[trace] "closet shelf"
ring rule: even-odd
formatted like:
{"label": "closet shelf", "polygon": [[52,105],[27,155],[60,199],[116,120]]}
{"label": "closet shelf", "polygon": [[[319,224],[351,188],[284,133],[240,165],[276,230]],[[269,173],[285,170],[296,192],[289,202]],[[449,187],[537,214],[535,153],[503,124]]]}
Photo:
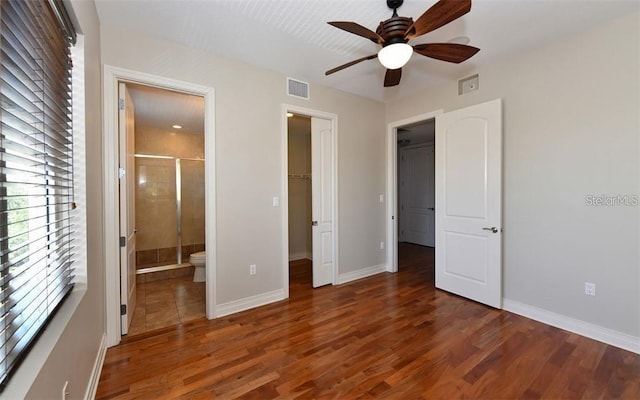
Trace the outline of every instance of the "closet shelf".
{"label": "closet shelf", "polygon": [[291,179],[306,179],[311,180],[311,174],[288,174],[288,178]]}

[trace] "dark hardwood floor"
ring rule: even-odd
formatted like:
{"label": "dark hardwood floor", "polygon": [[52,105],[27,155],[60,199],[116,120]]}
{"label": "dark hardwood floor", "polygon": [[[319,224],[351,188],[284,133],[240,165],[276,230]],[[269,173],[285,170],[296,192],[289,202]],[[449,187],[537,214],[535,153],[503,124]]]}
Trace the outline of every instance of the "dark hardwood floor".
{"label": "dark hardwood floor", "polygon": [[118,346],[108,349],[98,388],[97,399],[177,399],[239,398],[250,399],[296,398],[349,399],[354,398],[427,399],[478,398],[491,399],[563,399],[640,399],[640,356],[629,352],[503,311],[496,310],[434,289],[433,250],[418,246],[402,244],[399,273],[378,275],[346,284],[312,289],[310,263],[294,261],[291,265],[290,299],[212,321],[203,319],[127,338]]}

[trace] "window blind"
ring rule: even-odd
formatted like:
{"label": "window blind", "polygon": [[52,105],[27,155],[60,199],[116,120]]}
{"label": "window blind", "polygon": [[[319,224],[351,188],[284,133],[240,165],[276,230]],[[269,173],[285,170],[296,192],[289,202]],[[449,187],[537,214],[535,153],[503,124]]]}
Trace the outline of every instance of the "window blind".
{"label": "window blind", "polygon": [[73,207],[73,162],[71,78],[71,62],[70,47],[75,40],[75,31],[60,0],[0,0],[0,262],[0,390],[6,386],[8,380],[35,341],[72,289],[74,280],[72,226],[71,214]]}

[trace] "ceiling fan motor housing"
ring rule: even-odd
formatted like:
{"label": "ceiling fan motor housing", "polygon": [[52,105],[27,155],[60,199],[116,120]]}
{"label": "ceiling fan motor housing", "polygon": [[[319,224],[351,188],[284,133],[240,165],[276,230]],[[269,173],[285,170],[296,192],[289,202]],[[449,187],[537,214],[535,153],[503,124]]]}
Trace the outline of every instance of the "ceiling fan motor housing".
{"label": "ceiling fan motor housing", "polygon": [[396,16],[381,22],[375,32],[384,39],[384,46],[396,43],[405,43],[408,41],[405,37],[405,33],[413,23],[413,19],[408,17],[402,17]]}

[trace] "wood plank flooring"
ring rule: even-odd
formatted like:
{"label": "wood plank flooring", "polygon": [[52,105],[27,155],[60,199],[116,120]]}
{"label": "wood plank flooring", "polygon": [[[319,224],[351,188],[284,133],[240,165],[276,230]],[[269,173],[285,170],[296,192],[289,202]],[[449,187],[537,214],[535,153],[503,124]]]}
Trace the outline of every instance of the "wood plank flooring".
{"label": "wood plank flooring", "polygon": [[201,319],[176,326],[125,338],[121,345],[108,349],[98,388],[97,399],[275,399],[353,399],[451,399],[455,398],[494,399],[597,399],[601,398],[640,399],[640,356],[506,312],[492,309],[433,288],[433,251],[419,246],[401,245],[400,273],[378,275],[343,285],[311,289],[310,264],[303,262],[292,263],[290,296],[287,300],[212,321]]}

